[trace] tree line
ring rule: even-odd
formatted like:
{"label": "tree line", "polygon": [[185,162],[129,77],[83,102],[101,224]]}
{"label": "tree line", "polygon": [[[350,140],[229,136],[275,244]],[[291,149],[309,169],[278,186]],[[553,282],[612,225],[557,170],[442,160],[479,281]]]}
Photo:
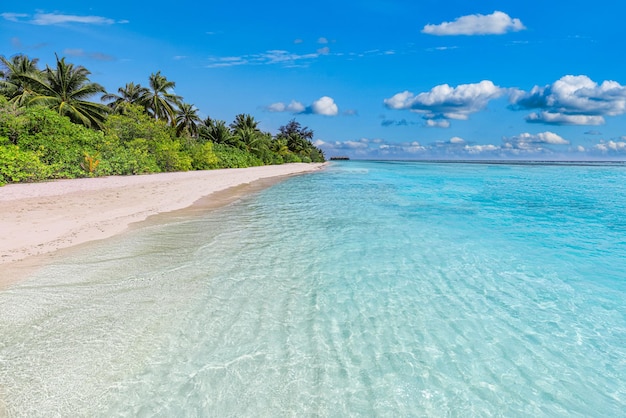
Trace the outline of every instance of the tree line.
{"label": "tree line", "polygon": [[169,80],[158,71],[149,75],[147,87],[131,82],[111,93],[89,79],[90,73],[85,67],[66,62],[65,58],[56,56],[56,66],[39,69],[38,60],[19,54],[9,58],[0,55],[0,185],[8,183],[91,176],[141,174],[158,172],[243,167],[294,162],[323,162],[325,158],[321,150],[312,144],[314,132],[293,119],[281,127],[275,135],[260,130],[258,121],[250,114],[238,114],[231,124],[208,117],[202,121],[196,107],[174,93],[175,82]]}

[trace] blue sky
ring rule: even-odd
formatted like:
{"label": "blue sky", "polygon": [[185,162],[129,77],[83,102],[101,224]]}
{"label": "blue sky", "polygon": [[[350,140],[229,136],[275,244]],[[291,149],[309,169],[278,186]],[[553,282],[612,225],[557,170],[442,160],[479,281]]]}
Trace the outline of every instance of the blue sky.
{"label": "blue sky", "polygon": [[575,160],[626,159],[626,55],[624,51],[626,3],[613,0],[582,1],[578,0],[441,1],[425,0],[274,2],[222,1],[183,3],[138,2],[33,1],[26,0],[0,6],[0,53],[8,57],[20,52],[40,59],[40,65],[53,64],[55,53],[92,71],[91,79],[113,92],[130,81],[147,85],[149,74],[158,71],[176,83],[176,92],[199,109],[201,116],[232,121],[237,113],[251,113],[260,123],[261,128],[272,133],[293,118],[315,131],[315,141],[328,156],[347,155],[353,158],[418,159],[522,159]]}

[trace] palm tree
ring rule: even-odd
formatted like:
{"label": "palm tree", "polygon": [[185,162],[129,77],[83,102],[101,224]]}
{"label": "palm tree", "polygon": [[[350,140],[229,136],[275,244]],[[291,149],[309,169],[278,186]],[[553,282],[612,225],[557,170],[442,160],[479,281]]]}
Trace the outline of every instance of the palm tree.
{"label": "palm tree", "polygon": [[148,99],[146,106],[147,112],[156,119],[162,119],[167,121],[174,126],[176,122],[176,108],[183,99],[169,91],[175,87],[175,82],[169,81],[159,71],[155,74],[151,74],[149,79],[150,89],[147,97]]}
{"label": "palm tree", "polygon": [[198,109],[195,108],[193,104],[181,103],[179,107],[178,112],[176,118],[176,128],[177,136],[179,136],[185,131],[193,138],[197,137],[198,133],[198,125],[201,121],[197,113]]}
{"label": "palm tree", "polygon": [[225,121],[221,120],[214,120],[208,117],[200,124],[199,131],[200,137],[204,139],[215,143],[236,146],[236,143],[230,130]]}
{"label": "palm tree", "polygon": [[41,104],[59,112],[59,114],[67,116],[74,122],[90,127],[102,128],[109,110],[105,105],[84,100],[98,93],[106,93],[105,89],[99,84],[90,82],[88,77],[91,73],[84,67],[65,62],[65,58],[60,59],[56,55],[56,69],[47,66],[41,75],[37,74],[29,74],[22,76],[32,84],[36,93],[29,99],[28,104]]}
{"label": "palm tree", "polygon": [[237,147],[251,151],[257,149],[258,142],[263,133],[258,128],[259,122],[254,119],[254,117],[248,114],[238,114],[230,126],[233,136],[237,143]]}
{"label": "palm tree", "polygon": [[111,101],[107,105],[115,112],[120,113],[124,113],[124,109],[130,104],[136,104],[145,107],[148,101],[149,90],[141,85],[131,82],[122,87],[118,88],[118,94],[107,93],[101,97],[101,101]]}
{"label": "palm tree", "polygon": [[8,59],[0,55],[0,62],[4,68],[0,73],[0,93],[9,99],[9,101],[19,106],[25,106],[32,95],[33,97],[33,86],[24,75],[29,75],[34,76],[41,72],[37,67],[38,59],[34,59],[30,60],[26,55],[19,54]]}
{"label": "palm tree", "polygon": [[248,114],[238,114],[233,122],[230,126],[233,132],[235,132],[239,129],[248,128],[252,130],[259,131],[258,126],[259,122],[254,120],[254,117]]}
{"label": "palm tree", "polygon": [[260,140],[263,134],[258,129],[254,129],[247,126],[242,127],[237,129],[234,133],[234,138],[242,144],[244,149],[250,152],[258,151],[260,143]]}

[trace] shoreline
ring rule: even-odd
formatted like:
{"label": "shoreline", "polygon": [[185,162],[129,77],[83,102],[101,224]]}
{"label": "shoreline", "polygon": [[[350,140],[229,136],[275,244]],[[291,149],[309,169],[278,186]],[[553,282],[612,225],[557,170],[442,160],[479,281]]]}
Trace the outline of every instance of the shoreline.
{"label": "shoreline", "polygon": [[127,230],[133,225],[158,215],[180,210],[204,210],[224,206],[242,196],[269,186],[285,177],[313,172],[324,168],[327,163],[294,163],[281,165],[231,169],[163,173],[133,176],[118,176],[64,180],[40,183],[12,184],[0,188],[0,230],[4,231],[0,243],[0,267],[7,274],[0,275],[0,289],[16,281],[22,276],[45,262],[44,256],[50,256],[60,250],[111,237]]}

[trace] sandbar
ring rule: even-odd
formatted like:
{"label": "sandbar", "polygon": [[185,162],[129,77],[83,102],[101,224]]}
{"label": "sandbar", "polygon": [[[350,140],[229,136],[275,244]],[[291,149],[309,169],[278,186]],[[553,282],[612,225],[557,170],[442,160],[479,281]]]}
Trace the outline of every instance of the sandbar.
{"label": "sandbar", "polygon": [[[262,180],[306,173],[324,168],[324,164],[314,163],[294,163],[290,164],[234,169],[226,169],[153,174],[147,175],[87,178],[25,184],[10,184],[0,188],[0,270],[38,255],[51,253],[87,242],[107,238],[127,230],[130,225],[156,215],[186,208],[199,201],[208,202],[214,194],[217,200],[224,201],[222,194],[241,186]],[[3,280],[0,273],[0,286]]]}

